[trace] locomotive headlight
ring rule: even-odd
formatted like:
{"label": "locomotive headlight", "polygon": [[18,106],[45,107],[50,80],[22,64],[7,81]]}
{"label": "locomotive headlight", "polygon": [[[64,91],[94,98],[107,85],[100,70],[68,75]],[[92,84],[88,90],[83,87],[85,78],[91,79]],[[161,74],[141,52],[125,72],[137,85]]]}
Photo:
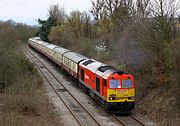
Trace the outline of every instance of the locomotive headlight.
{"label": "locomotive headlight", "polygon": [[135,100],[135,97],[128,97],[129,100]]}
{"label": "locomotive headlight", "polygon": [[109,100],[115,100],[117,98],[113,97],[109,97]]}
{"label": "locomotive headlight", "polygon": [[116,98],[116,94],[110,94],[109,96],[109,100],[115,100]]}

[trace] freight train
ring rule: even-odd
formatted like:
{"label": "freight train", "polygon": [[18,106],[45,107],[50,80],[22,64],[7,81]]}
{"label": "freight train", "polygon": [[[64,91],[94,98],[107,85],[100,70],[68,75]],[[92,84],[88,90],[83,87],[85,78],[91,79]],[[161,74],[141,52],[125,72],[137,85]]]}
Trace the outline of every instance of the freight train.
{"label": "freight train", "polygon": [[36,50],[51,60],[59,66],[78,82],[78,86],[85,92],[91,96],[100,106],[108,111],[114,112],[117,113],[126,112],[130,112],[135,106],[135,98],[134,100],[135,94],[134,79],[133,75],[130,74],[123,71],[118,70],[115,68],[109,65],[102,63],[98,61],[84,56],[53,44],[48,43],[43,41],[38,37],[33,37],[35,38],[30,38],[28,41],[28,45],[32,48]]}

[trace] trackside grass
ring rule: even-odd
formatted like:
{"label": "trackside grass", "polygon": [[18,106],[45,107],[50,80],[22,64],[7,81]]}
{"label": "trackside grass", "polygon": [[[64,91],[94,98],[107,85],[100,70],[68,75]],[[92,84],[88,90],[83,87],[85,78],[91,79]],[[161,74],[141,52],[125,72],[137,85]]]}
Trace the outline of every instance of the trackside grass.
{"label": "trackside grass", "polygon": [[29,34],[28,36],[32,36],[33,32],[30,34],[29,31],[33,30],[29,26],[21,25],[20,30],[18,24],[13,24],[9,22],[5,23],[0,23],[0,81],[0,125],[3,126],[57,126],[62,125],[62,123],[59,115],[55,114],[53,106],[49,102],[47,97],[45,94],[45,90],[41,83],[43,83],[41,78],[37,71],[34,67],[27,59],[23,52],[23,45],[26,40],[26,36],[21,33]]}

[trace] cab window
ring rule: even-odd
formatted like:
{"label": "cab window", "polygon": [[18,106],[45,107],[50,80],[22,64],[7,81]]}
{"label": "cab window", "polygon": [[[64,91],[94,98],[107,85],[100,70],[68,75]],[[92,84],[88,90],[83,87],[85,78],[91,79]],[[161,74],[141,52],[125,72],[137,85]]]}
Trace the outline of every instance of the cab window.
{"label": "cab window", "polygon": [[128,79],[126,80],[122,80],[122,88],[132,88],[132,80]]}
{"label": "cab window", "polygon": [[121,80],[110,80],[110,88],[121,88],[120,81]]}

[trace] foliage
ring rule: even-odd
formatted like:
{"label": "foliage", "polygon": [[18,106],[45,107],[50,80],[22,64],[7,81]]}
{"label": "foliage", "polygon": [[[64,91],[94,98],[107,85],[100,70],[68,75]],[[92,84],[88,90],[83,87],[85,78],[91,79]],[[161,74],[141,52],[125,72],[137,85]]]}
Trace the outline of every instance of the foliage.
{"label": "foliage", "polygon": [[79,38],[80,34],[81,27],[82,23],[81,16],[81,12],[77,11],[73,11],[70,13],[70,17],[69,15],[67,19],[68,21],[68,25],[71,29],[77,39]]}
{"label": "foliage", "polygon": [[11,20],[5,22],[0,22],[0,102],[0,124],[4,126],[10,126],[14,125],[23,126],[32,125],[37,126],[62,125],[62,124],[52,111],[46,111],[52,109],[48,103],[48,99],[44,98],[44,93],[42,87],[42,82],[41,78],[34,67],[34,65],[29,62],[26,58],[23,52],[25,43],[27,43],[27,39],[35,34],[36,28],[22,24],[18,24]]}
{"label": "foliage", "polygon": [[[70,14],[63,18],[63,23],[61,23],[51,29],[49,36],[50,41],[64,47],[109,64],[122,70],[128,71],[134,74],[139,84],[137,87],[138,100],[147,99],[155,103],[161,98],[166,100],[175,98],[177,102],[172,102],[172,105],[168,103],[165,105],[179,106],[179,102],[178,93],[173,95],[172,90],[179,89],[178,83],[180,82],[179,77],[179,54],[179,42],[179,27],[177,15],[178,10],[180,10],[180,5],[178,0],[92,0],[92,7],[89,14],[89,12],[72,11]],[[149,97],[153,92],[149,92],[152,90],[158,91],[154,94],[160,96],[159,91],[163,93],[167,91],[172,95],[167,98],[165,94],[161,97],[156,97],[154,101],[153,96]],[[144,108],[148,108],[146,104]],[[152,105],[150,109],[154,109]],[[149,111],[147,109],[143,111]],[[173,113],[171,117],[174,117]]]}
{"label": "foliage", "polygon": [[76,48],[80,49],[77,51],[84,55],[87,56],[92,57],[94,54],[94,50],[95,46],[92,40],[88,39],[89,38],[86,38],[79,40],[81,42],[77,44],[80,46],[76,47]]}
{"label": "foliage", "polygon": [[48,37],[53,27],[55,27],[55,26],[63,24],[65,20],[66,15],[64,9],[59,7],[58,3],[57,5],[50,6],[49,12],[49,16],[47,20],[44,20],[38,19],[39,27],[37,32],[36,35],[40,36],[41,39],[45,41],[49,41],[49,37]]}
{"label": "foliage", "polygon": [[39,35],[40,36],[42,40],[47,41],[49,41],[48,36],[48,35],[50,32],[51,28],[57,24],[57,19],[54,17],[50,17],[46,20],[48,21],[44,20],[38,19],[38,22],[40,26],[38,30],[37,35]]}
{"label": "foliage", "polygon": [[49,37],[50,41],[54,42],[55,44],[59,44],[63,46],[64,46],[64,44],[62,40],[63,33],[65,30],[65,26],[61,24],[62,25],[60,25],[53,27],[52,28],[49,34]]}
{"label": "foliage", "polygon": [[0,77],[1,85],[0,87],[4,87],[13,84],[14,82],[18,82],[14,79],[18,76],[24,73],[25,72],[29,71],[32,67],[25,59],[25,58],[22,52],[21,51],[21,45],[31,36],[36,32],[36,29],[26,25],[14,23],[14,22],[10,20],[10,21],[0,23],[1,32],[0,33],[0,65]]}
{"label": "foliage", "polygon": [[[73,11],[69,15],[65,16],[60,16],[64,21],[60,20],[61,23],[51,29],[49,34],[49,38],[52,42],[75,51],[81,52],[81,53],[86,55],[90,55],[95,58],[98,58],[102,61],[111,57],[113,64],[120,64],[124,64],[127,70],[133,72],[141,71],[140,74],[144,74],[143,78],[147,83],[151,83],[150,86],[157,86],[170,83],[172,79],[173,65],[173,60],[171,57],[171,46],[174,42],[174,38],[176,38],[176,24],[175,17],[177,9],[180,9],[176,6],[178,2],[174,1],[169,2],[166,0],[157,0],[153,1],[149,0],[139,0],[135,1],[129,0],[126,1],[122,0],[115,1],[109,0],[96,0],[92,2],[92,8],[91,13],[95,19],[92,20],[87,12]],[[56,14],[62,15],[62,13],[66,15],[64,11],[60,9],[58,11],[58,5],[55,5],[56,8],[51,8],[51,12],[56,12]],[[106,49],[104,53],[100,53],[96,51],[96,46],[103,47]],[[153,79],[148,79],[151,75]],[[149,59],[146,55],[148,55]],[[137,63],[141,62],[141,64]],[[170,8],[167,10],[165,9]]]}

